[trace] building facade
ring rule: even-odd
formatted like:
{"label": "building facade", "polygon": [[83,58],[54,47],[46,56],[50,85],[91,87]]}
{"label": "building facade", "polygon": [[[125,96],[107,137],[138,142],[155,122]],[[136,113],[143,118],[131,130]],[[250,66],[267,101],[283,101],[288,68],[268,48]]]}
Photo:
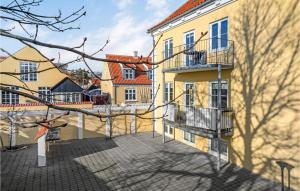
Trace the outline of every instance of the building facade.
{"label": "building facade", "polygon": [[[1,61],[0,72],[11,72],[20,73],[20,75],[1,75],[1,83],[5,84],[16,85],[9,87],[16,90],[27,93],[32,94],[38,97],[42,100],[49,102],[81,102],[81,96],[82,88],[76,84],[76,83],[69,79],[67,75],[59,70],[55,65],[44,56],[35,50],[29,47],[25,47],[20,50],[14,54],[15,59],[11,56],[6,58]],[[7,92],[1,90],[1,99],[0,104],[14,105],[21,104],[31,103],[35,101],[28,98]],[[22,60],[29,60],[27,61],[20,61]]]}
{"label": "building facade", "polygon": [[[277,161],[284,161],[295,167],[291,173],[291,180],[294,187],[298,186],[300,182],[299,165],[300,152],[299,148],[300,126],[298,109],[300,108],[297,101],[293,102],[293,109],[289,109],[290,105],[283,101],[283,97],[289,100],[294,100],[299,89],[299,75],[295,73],[299,68],[299,54],[295,53],[298,49],[297,38],[286,39],[286,35],[296,31],[299,22],[295,21],[293,25],[286,25],[284,29],[275,24],[267,25],[265,19],[269,19],[277,23],[283,23],[275,5],[271,1],[263,3],[258,1],[228,0],[189,0],[165,19],[148,30],[152,36],[156,45],[154,53],[154,63],[166,59],[154,72],[153,87],[155,93],[158,89],[158,96],[154,103],[156,107],[165,104],[169,105],[161,109],[155,110],[154,118],[165,117],[155,121],[155,131],[217,156],[218,144],[217,137],[221,135],[219,152],[220,150],[222,159],[231,162],[276,181],[280,181],[281,175]],[[299,4],[289,5],[279,0],[282,5],[281,11],[297,14],[295,10],[299,10]],[[274,40],[274,51],[279,49],[281,43],[286,42],[288,46],[280,48],[282,52],[273,55],[269,50]],[[222,114],[218,117],[218,106]],[[282,98],[276,99],[279,93]],[[292,17],[285,15],[288,19],[292,19]],[[294,43],[288,44],[292,39]],[[220,103],[218,94],[220,91]],[[220,122],[220,126],[218,126],[218,118]],[[291,94],[291,89],[295,90]]]}
{"label": "building facade", "polygon": [[[111,103],[114,104],[127,104],[150,103],[151,101],[151,84],[152,74],[151,65],[141,64],[133,64],[111,63],[105,63],[102,79],[101,83],[102,93],[106,93],[110,95]],[[112,60],[116,60],[135,63],[140,61],[140,57],[134,56],[125,56],[108,54],[105,58]],[[142,60],[148,59],[151,63],[151,58],[142,58]]]}

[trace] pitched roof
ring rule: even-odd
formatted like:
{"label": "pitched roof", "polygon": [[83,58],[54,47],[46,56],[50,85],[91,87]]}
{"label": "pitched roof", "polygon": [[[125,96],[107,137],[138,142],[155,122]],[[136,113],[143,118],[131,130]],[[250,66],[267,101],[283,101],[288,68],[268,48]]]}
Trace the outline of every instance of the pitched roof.
{"label": "pitched roof", "polygon": [[185,3],[175,11],[163,20],[149,29],[148,31],[150,32],[169,22],[179,17],[196,7],[205,2],[207,2],[210,0],[187,0],[187,2]]}
{"label": "pitched roof", "polygon": [[[128,66],[118,63],[108,63],[108,66],[109,70],[112,80],[113,84],[132,85],[151,85],[151,79],[150,81],[147,74],[145,71],[147,70],[143,64],[132,64],[126,65]],[[140,57],[117,55],[107,54],[105,59],[110,59],[122,61],[132,62],[147,61],[147,58],[149,63],[151,63],[151,58],[149,58],[143,57],[140,61]],[[126,68],[127,67],[136,68],[136,72],[135,79],[133,79],[127,80],[123,78],[122,71],[121,66],[122,68],[122,66]],[[145,66],[149,69],[151,69],[151,65],[149,64]]]}
{"label": "pitched roof", "polygon": [[51,89],[52,92],[82,92],[83,90],[82,88],[68,77],[65,77],[64,79],[59,82],[53,87]]}

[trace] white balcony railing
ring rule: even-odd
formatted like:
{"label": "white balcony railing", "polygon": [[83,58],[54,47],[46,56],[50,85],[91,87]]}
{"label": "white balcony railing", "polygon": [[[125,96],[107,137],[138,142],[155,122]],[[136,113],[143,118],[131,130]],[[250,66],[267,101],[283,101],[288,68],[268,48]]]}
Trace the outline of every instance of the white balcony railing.
{"label": "white balcony railing", "polygon": [[[171,122],[173,122],[179,125],[192,127],[195,128],[205,129],[215,131],[217,130],[217,114],[218,110],[215,108],[198,108],[194,106],[181,106],[173,104],[170,104],[164,107],[164,109],[165,119]],[[233,112],[230,110],[222,110],[221,121],[221,130],[228,130],[232,129],[232,120]]]}

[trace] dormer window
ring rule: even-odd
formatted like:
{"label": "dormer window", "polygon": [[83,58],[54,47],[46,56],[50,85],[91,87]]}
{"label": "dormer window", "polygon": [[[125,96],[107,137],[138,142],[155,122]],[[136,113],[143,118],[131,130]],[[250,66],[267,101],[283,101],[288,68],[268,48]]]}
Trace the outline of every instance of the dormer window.
{"label": "dormer window", "polygon": [[124,67],[123,72],[124,79],[134,79],[135,77],[135,70],[130,68],[125,68]]}

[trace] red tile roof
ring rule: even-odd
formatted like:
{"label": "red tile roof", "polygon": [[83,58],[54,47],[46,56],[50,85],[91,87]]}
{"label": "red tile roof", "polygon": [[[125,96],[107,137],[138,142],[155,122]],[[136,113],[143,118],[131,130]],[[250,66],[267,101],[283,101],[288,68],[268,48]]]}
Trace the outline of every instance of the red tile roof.
{"label": "red tile roof", "polygon": [[[151,81],[148,77],[143,64],[137,64],[123,65],[123,67],[135,67],[136,69],[136,78],[132,80],[125,80],[123,77],[121,69],[120,63],[108,63],[109,72],[110,72],[113,84],[132,85],[151,85]],[[105,59],[109,59],[130,62],[137,62],[141,61],[140,57],[129,56],[117,55],[107,54]],[[147,57],[142,57],[142,61],[147,61]],[[147,64],[148,69],[151,69],[151,65]],[[151,58],[148,58],[148,62],[151,63]]]}
{"label": "red tile roof", "polygon": [[152,31],[156,29],[166,23],[178,17],[192,9],[203,3],[208,0],[187,0],[187,2],[185,3],[170,15],[160,22],[149,29],[148,31]]}

